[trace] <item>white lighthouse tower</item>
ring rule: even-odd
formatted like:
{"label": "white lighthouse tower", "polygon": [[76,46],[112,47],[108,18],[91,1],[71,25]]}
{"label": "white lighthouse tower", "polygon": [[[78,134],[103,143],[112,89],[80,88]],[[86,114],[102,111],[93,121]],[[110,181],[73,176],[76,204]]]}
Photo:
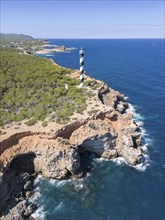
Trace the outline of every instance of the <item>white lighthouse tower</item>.
{"label": "white lighthouse tower", "polygon": [[83,87],[84,83],[84,51],[82,47],[79,52],[80,56],[80,83],[79,87]]}

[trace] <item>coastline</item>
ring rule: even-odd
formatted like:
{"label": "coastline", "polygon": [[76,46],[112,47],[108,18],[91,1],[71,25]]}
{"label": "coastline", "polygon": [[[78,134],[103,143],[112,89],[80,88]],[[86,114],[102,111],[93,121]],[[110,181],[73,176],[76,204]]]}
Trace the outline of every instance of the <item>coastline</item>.
{"label": "coastline", "polygon": [[[74,157],[75,153],[78,155],[80,150],[81,152],[85,151],[94,152],[99,155],[99,157],[110,159],[119,158],[119,154],[124,155],[124,159],[129,161],[128,164],[135,165],[141,158],[142,153],[141,136],[137,131],[139,127],[132,118],[132,114],[126,112],[128,105],[123,95],[116,91],[108,87],[105,83],[95,79],[99,87],[94,91],[90,88],[88,86],[83,88],[95,93],[92,99],[88,101],[87,108],[82,114],[77,113],[72,116],[69,123],[66,125],[62,125],[54,122],[49,124],[45,128],[41,126],[41,122],[39,122],[35,125],[30,127],[22,124],[18,130],[14,127],[18,127],[18,123],[14,123],[9,127],[5,129],[6,134],[2,135],[1,150],[3,147],[4,152],[8,151],[6,155],[1,152],[2,156],[1,161],[3,161],[3,167],[2,172],[6,172],[9,165],[17,155],[24,154],[29,154],[29,152],[35,153],[37,157],[34,164],[35,168],[35,173],[39,173],[42,172],[46,178],[64,179],[68,173],[63,169],[66,167],[73,176],[77,178],[84,176],[82,170],[77,173],[80,168],[80,156]],[[43,169],[41,164],[46,158],[46,162],[50,165],[48,156],[55,153],[57,154],[64,146],[67,153],[67,158],[63,158],[64,160],[69,159],[69,163],[65,161],[65,165],[64,167],[61,163],[58,172],[55,170],[51,171]],[[98,150],[98,144],[92,147],[94,139],[99,142],[100,140],[103,148]],[[70,75],[71,78],[79,78],[79,71],[75,70]],[[11,144],[10,149],[6,148],[4,143],[9,141]],[[138,154],[134,161],[131,157],[134,156],[134,150]],[[121,146],[124,144],[124,145],[128,145],[123,152]],[[63,144],[58,148],[56,147],[59,142]],[[85,76],[87,80],[92,80],[89,76]],[[12,139],[13,135],[17,135],[17,139]],[[31,149],[27,149],[30,142],[31,144]],[[20,135],[25,132],[25,137]],[[70,154],[71,149],[73,149],[73,154]],[[45,158],[45,152],[49,155]],[[53,151],[49,152],[52,146]],[[76,148],[81,145],[80,149]],[[134,140],[130,138],[134,136]],[[57,174],[54,176],[54,171]],[[27,136],[26,133],[30,132]],[[43,148],[44,152],[40,149]],[[55,62],[54,65],[58,65]]]}
{"label": "coastline", "polygon": [[[36,51],[36,54],[44,54],[42,55],[51,54],[53,52],[61,53],[62,52],[67,52],[71,50],[73,50],[76,48],[68,48],[64,46],[60,46],[48,44],[43,44],[43,45],[40,50]],[[44,48],[46,47],[54,47],[52,48]]]}

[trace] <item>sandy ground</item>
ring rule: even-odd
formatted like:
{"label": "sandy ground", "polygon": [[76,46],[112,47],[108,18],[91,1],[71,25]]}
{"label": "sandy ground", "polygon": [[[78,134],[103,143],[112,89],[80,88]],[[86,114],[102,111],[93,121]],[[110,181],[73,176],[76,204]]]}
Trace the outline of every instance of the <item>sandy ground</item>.
{"label": "sandy ground", "polygon": [[63,126],[55,122],[50,122],[49,121],[48,126],[44,127],[40,124],[42,124],[42,121],[37,122],[35,125],[31,126],[28,126],[24,123],[27,121],[23,120],[25,121],[18,122],[14,122],[10,124],[5,126],[4,129],[1,128],[2,133],[0,137],[0,141],[2,141],[17,133],[32,131],[30,132],[34,133],[32,132],[46,133],[51,136],[53,136],[55,132],[61,128]]}
{"label": "sandy ground", "polygon": [[65,49],[61,46],[57,46],[53,48],[45,48],[44,47],[53,46],[51,45],[44,45],[43,47],[43,48],[42,48],[38,51],[36,51],[36,54],[48,54],[54,52],[66,52],[70,50],[74,50],[71,48],[65,48]]}
{"label": "sandy ground", "polygon": [[49,44],[44,44],[43,47],[54,47],[52,46],[57,47],[57,45]]}
{"label": "sandy ground", "polygon": [[62,52],[64,51],[59,51],[61,50],[55,48],[51,49],[43,48],[45,49],[42,49],[38,51],[36,51],[36,54],[48,54],[54,52]]}

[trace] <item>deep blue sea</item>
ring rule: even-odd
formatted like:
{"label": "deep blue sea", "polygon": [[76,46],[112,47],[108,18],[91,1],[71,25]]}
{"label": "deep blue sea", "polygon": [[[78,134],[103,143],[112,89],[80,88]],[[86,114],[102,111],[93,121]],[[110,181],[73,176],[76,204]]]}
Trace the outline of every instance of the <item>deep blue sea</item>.
{"label": "deep blue sea", "polygon": [[109,86],[127,96],[136,120],[141,124],[143,133],[147,144],[149,159],[146,169],[139,170],[129,166],[119,161],[111,161],[97,160],[93,161],[94,171],[87,175],[86,180],[68,180],[62,181],[52,180],[48,180],[38,177],[36,184],[36,190],[35,199],[40,207],[35,214],[36,219],[55,220],[65,219],[76,220],[165,220],[165,180],[164,176],[165,170],[165,153],[164,149],[165,145],[165,138],[164,133],[165,129],[165,115],[164,106],[165,102],[164,89],[164,73],[165,69],[164,44],[164,39],[102,39],[98,40],[94,39],[85,39],[81,40],[71,39],[68,40],[64,39],[59,40],[49,39],[49,43],[53,45],[62,45],[77,48],[67,53],[55,53],[45,56],[52,59],[61,66],[79,69],[79,48],[83,47],[85,54],[85,70],[89,76],[105,81]]}

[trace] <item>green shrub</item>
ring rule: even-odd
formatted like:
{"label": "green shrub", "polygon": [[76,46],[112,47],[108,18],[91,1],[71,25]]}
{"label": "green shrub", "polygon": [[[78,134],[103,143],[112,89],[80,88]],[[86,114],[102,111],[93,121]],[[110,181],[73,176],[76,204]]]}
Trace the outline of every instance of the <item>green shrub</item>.
{"label": "green shrub", "polygon": [[[75,111],[81,112],[86,109],[86,102],[88,98],[92,96],[92,93],[88,93],[83,89],[77,88],[78,83],[79,85],[79,80],[69,78],[64,74],[72,72],[71,70],[65,69],[57,66],[53,64],[51,60],[27,55],[19,55],[17,51],[11,50],[2,49],[0,62],[1,68],[0,74],[1,82],[0,86],[1,110],[1,125],[15,121],[20,121],[24,119],[30,119],[27,123],[29,125],[33,125],[39,120],[43,121],[47,117],[53,112],[58,113],[57,117],[61,118],[64,120],[68,119]],[[69,89],[67,92],[64,86],[67,82],[69,85]]]}
{"label": "green shrub", "polygon": [[37,118],[33,117],[33,118],[26,122],[25,124],[29,125],[27,126],[32,126],[33,125],[37,122]]}
{"label": "green shrub", "polygon": [[18,122],[23,120],[24,118],[25,117],[21,114],[19,114],[15,116],[15,121]]}
{"label": "green shrub", "polygon": [[77,107],[77,113],[81,113],[88,107],[86,106],[88,105],[84,104]]}
{"label": "green shrub", "polygon": [[46,127],[48,125],[48,121],[43,121],[41,125],[44,127]]}
{"label": "green shrub", "polygon": [[100,110],[99,109],[95,109],[87,112],[89,113],[87,114],[91,115],[96,113]]}

